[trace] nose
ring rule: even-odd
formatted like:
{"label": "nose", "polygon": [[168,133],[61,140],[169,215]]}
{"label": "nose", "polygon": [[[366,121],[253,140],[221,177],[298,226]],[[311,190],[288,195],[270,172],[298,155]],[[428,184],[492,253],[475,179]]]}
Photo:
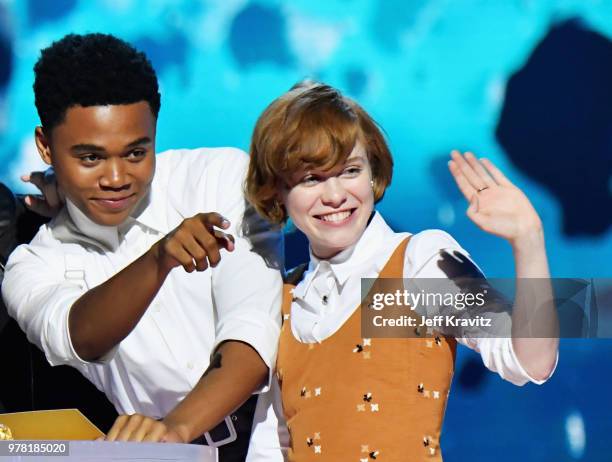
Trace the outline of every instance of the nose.
{"label": "nose", "polygon": [[346,190],[343,185],[340,179],[334,176],[332,176],[325,181],[323,185],[323,193],[321,197],[321,202],[325,205],[336,208],[341,206],[345,202],[347,198]]}
{"label": "nose", "polygon": [[101,178],[100,179],[100,184],[103,188],[116,189],[124,189],[129,187],[129,183],[125,163],[122,158],[108,158]]}

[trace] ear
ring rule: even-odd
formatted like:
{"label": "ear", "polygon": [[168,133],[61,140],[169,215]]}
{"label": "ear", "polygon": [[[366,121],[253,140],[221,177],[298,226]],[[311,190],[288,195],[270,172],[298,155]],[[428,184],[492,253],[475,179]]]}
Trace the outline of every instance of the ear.
{"label": "ear", "polygon": [[52,165],[52,157],[51,152],[50,141],[44,132],[42,126],[37,126],[34,133],[36,146],[40,156],[43,161],[48,165]]}

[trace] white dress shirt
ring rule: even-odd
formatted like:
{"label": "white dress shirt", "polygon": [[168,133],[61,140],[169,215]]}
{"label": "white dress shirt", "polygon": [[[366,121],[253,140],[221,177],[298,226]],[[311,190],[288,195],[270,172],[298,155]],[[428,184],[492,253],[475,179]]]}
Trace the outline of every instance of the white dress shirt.
{"label": "white dress shirt", "polygon": [[[42,227],[30,244],[19,246],[10,257],[2,287],[2,293],[10,315],[15,318],[30,340],[41,348],[52,365],[67,364],[77,368],[105,394],[120,413],[140,413],[156,418],[163,417],[192,390],[209,364],[210,354],[224,340],[238,340],[252,345],[272,371],[274,366],[280,325],[280,301],[282,284],[275,245],[281,245],[280,235],[259,221],[246,219],[242,185],[249,158],[238,149],[218,148],[168,151],[156,156],[156,169],[150,191],[128,220],[118,227],[108,227],[95,224],[70,202],[52,222]],[[221,251],[221,261],[217,267],[189,274],[181,266],[172,270],[134,330],[115,348],[97,362],[85,362],[75,353],[69,336],[68,317],[71,306],[84,292],[104,282],[144,253],[157,241],[180,224],[182,220],[198,213],[217,211],[231,222],[229,231],[236,239],[234,252]],[[130,297],[128,289],[116,297]],[[113,306],[108,306],[108,316],[113,316]]]}
{"label": "white dress shirt", "polygon": [[[309,267],[293,292],[294,300],[291,307],[291,329],[295,338],[304,343],[318,343],[333,335],[350,317],[361,302],[361,279],[377,277],[398,245],[411,234],[395,233],[386,223],[380,214],[376,213],[357,243],[328,260],[319,260],[311,252]],[[247,461],[283,461],[281,450],[285,448],[288,441],[278,383],[274,383],[269,392],[261,395],[257,407],[252,437]],[[446,232],[439,230],[426,230],[411,236],[404,257],[404,279],[433,278],[448,278],[438,265],[442,251],[469,259],[468,253]],[[523,368],[515,355],[511,338],[472,338],[457,338],[457,341],[479,352],[485,366],[516,385],[523,385],[529,381],[539,384],[546,382],[533,379]]]}

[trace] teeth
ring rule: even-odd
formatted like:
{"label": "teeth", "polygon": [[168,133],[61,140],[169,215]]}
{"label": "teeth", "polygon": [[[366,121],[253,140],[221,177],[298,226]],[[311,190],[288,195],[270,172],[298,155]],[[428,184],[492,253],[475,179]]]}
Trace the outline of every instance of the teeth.
{"label": "teeth", "polygon": [[351,213],[350,211],[346,211],[344,212],[340,212],[326,215],[322,215],[321,218],[323,221],[332,222],[336,222],[341,221],[347,218]]}

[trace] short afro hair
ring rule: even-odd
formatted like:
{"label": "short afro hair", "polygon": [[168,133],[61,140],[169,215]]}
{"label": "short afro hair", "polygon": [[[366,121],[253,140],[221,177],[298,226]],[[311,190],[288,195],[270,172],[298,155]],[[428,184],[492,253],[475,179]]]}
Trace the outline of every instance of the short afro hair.
{"label": "short afro hair", "polygon": [[161,101],[156,74],[151,63],[145,55],[123,40],[108,34],[93,33],[84,35],[69,34],[42,50],[40,57],[34,67],[35,79],[34,84],[35,104],[44,130],[50,131],[63,121],[67,110],[74,106],[89,106],[130,104],[142,101],[147,101],[154,116],[158,116]]}

